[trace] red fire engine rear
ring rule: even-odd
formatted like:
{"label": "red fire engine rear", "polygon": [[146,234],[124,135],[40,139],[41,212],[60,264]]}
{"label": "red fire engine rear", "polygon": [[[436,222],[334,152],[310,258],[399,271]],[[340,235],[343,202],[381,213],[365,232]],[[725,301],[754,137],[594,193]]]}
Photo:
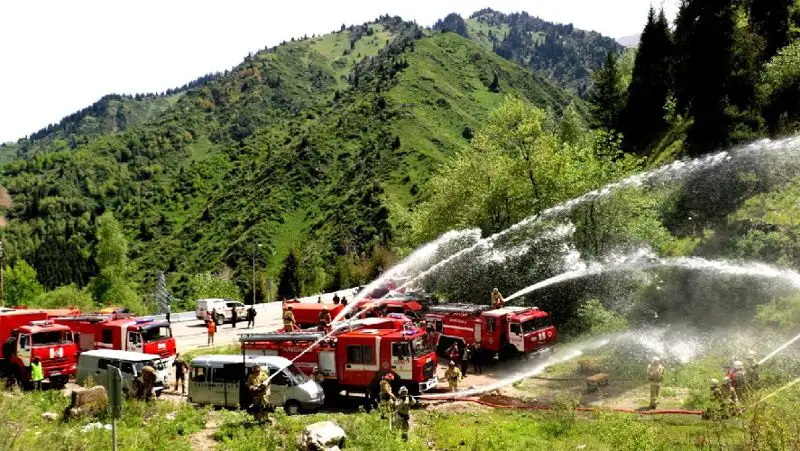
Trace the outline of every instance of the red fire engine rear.
{"label": "red fire engine rear", "polygon": [[130,351],[158,355],[165,360],[172,360],[176,353],[176,344],[169,324],[166,320],[137,319],[124,314],[113,315],[94,315],[57,318],[53,320],[69,327],[79,334],[79,344],[81,351],[96,349],[112,349]]}
{"label": "red fire engine rear", "polygon": [[3,360],[2,369],[7,377],[26,383],[30,381],[30,363],[36,357],[40,358],[45,379],[49,379],[52,386],[61,387],[76,373],[77,357],[77,349],[72,331],[67,327],[46,320],[47,316],[46,312],[21,310],[0,313],[0,340],[3,344]]}
{"label": "red fire engine rear", "polygon": [[254,355],[277,355],[292,360],[313,344],[312,349],[298,358],[295,365],[307,374],[311,374],[315,366],[325,377],[324,387],[331,391],[364,391],[376,396],[378,383],[383,375],[391,372],[396,376],[395,385],[404,385],[412,392],[425,392],[437,386],[438,380],[436,374],[437,359],[434,351],[429,347],[425,331],[398,317],[392,318],[370,318],[356,321],[333,332],[332,336],[323,340],[324,332],[283,332],[239,335],[244,353]]}
{"label": "red fire engine rear", "polygon": [[510,306],[499,309],[470,304],[444,304],[430,307],[430,312],[425,315],[426,321],[432,323],[435,331],[439,334],[437,350],[444,353],[454,342],[459,343],[460,352],[465,346],[478,342],[482,352],[497,353],[501,359],[509,358],[520,353],[528,354],[548,348],[557,342],[557,331],[551,320],[549,314],[534,307],[515,307]]}

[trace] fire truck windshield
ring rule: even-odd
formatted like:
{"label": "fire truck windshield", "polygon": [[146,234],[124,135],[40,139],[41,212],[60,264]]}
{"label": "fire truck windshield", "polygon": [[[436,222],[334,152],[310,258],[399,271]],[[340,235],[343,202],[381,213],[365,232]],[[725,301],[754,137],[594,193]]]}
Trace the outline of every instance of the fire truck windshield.
{"label": "fire truck windshield", "polygon": [[68,331],[52,331],[50,332],[41,332],[33,335],[32,343],[33,347],[42,346],[46,346],[73,343],[72,333]]}
{"label": "fire truck windshield", "polygon": [[431,353],[432,349],[429,344],[427,339],[424,337],[417,337],[411,341],[413,352],[414,357],[419,357]]}
{"label": "fire truck windshield", "polygon": [[542,317],[538,318],[534,318],[530,320],[526,321],[522,323],[523,333],[527,334],[527,333],[542,329],[551,326],[552,324],[550,317]]}
{"label": "fire truck windshield", "polygon": [[167,326],[160,327],[153,327],[142,330],[142,340],[146,343],[163,340],[171,337],[171,329]]}

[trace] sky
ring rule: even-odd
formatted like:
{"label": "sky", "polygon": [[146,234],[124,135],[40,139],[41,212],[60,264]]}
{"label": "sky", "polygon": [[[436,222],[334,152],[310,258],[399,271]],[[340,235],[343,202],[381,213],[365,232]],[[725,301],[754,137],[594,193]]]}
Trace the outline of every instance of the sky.
{"label": "sky", "polygon": [[[0,0],[0,142],[14,141],[91,104],[108,93],[132,94],[143,92],[160,92],[179,86],[210,72],[224,71],[240,63],[247,54],[305,34],[324,34],[338,29],[343,24],[359,24],[387,13],[428,26],[453,11],[467,18],[472,12],[487,7],[506,13],[523,11],[551,22],[572,23],[578,28],[593,30],[614,38],[641,32],[651,0],[393,0],[337,0],[230,0],[211,2],[200,0]],[[665,11],[671,20],[677,12],[677,0],[664,0]]]}

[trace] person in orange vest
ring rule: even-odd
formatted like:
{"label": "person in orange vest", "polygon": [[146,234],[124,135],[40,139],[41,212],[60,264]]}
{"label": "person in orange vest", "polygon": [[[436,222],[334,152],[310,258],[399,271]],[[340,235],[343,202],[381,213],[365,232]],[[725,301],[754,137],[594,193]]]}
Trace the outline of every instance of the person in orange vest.
{"label": "person in orange vest", "polygon": [[319,320],[318,327],[320,331],[328,331],[330,325],[332,321],[331,315],[329,310],[327,306],[324,306],[322,310],[319,315]]}
{"label": "person in orange vest", "polygon": [[208,341],[207,345],[209,346],[213,346],[214,344],[214,337],[216,330],[216,325],[214,321],[208,321],[207,324]]}

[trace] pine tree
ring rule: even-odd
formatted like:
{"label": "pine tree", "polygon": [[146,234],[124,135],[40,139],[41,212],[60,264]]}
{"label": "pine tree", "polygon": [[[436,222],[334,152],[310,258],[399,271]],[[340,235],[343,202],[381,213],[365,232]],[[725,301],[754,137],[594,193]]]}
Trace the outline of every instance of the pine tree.
{"label": "pine tree", "polygon": [[622,118],[620,128],[623,133],[625,148],[630,151],[641,152],[661,133],[669,126],[665,119],[664,106],[670,91],[670,73],[669,69],[672,47],[672,38],[667,20],[662,9],[657,18],[654,10],[651,6],[648,16],[647,24],[644,28],[636,56],[631,81],[628,87],[626,106]]}
{"label": "pine tree", "polygon": [[699,155],[728,144],[731,121],[726,109],[734,58],[733,50],[734,36],[734,6],[731,0],[684,0],[681,5],[676,23],[675,38],[675,51],[678,56],[673,62],[675,69],[675,95],[679,110],[686,112],[693,120],[687,139],[689,154]]}
{"label": "pine tree", "polygon": [[298,297],[300,292],[299,262],[294,250],[291,250],[290,252],[284,260],[284,266],[280,274],[278,289],[278,297],[285,299],[292,299]]}
{"label": "pine tree", "polygon": [[593,74],[594,84],[588,98],[590,108],[594,117],[594,126],[597,128],[603,128],[609,130],[617,130],[619,123],[619,117],[624,104],[624,96],[621,86],[619,69],[617,63],[617,55],[615,51],[612,51],[607,54],[605,65]]}

